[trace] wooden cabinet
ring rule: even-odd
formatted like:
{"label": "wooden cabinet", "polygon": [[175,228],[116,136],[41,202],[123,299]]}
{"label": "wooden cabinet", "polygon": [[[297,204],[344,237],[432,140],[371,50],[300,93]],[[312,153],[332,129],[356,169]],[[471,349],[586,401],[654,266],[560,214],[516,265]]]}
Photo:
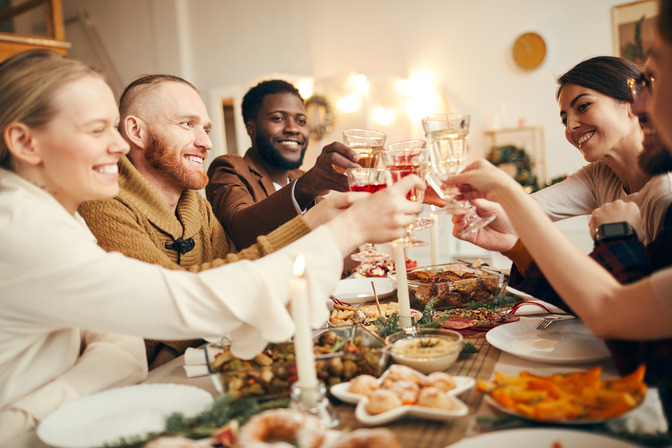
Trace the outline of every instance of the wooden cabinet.
{"label": "wooden cabinet", "polygon": [[26,0],[11,7],[0,11],[0,22],[10,21],[27,12],[42,8],[44,12],[44,21],[46,32],[46,36],[40,36],[2,32],[0,35],[0,60],[3,60],[15,54],[25,50],[36,48],[45,48],[50,49],[60,54],[67,55],[67,51],[70,45],[65,39],[65,31],[61,0]]}

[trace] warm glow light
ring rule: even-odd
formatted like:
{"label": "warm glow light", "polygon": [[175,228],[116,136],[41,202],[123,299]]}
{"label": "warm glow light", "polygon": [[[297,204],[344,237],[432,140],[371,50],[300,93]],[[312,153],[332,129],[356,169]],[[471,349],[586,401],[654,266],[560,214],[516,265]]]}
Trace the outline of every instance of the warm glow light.
{"label": "warm glow light", "polygon": [[342,98],[337,101],[337,105],[339,109],[345,113],[351,113],[357,111],[361,106],[361,102],[360,98],[356,95],[349,95]]}
{"label": "warm glow light", "polygon": [[356,93],[361,95],[366,94],[369,90],[369,83],[365,74],[359,74],[352,77],[351,83]]}
{"label": "warm glow light", "polygon": [[433,75],[429,72],[418,72],[411,75],[408,79],[402,80],[397,83],[397,90],[406,97],[405,106],[405,112],[411,119],[416,120],[436,111],[442,109],[441,99],[441,95],[436,87]]}
{"label": "warm glow light", "polygon": [[293,271],[294,276],[298,277],[302,277],[304,273],[305,267],[305,259],[303,255],[298,255],[295,260]]}
{"label": "warm glow light", "polygon": [[310,98],[313,94],[314,88],[314,83],[312,79],[307,78],[296,82],[295,86],[299,91],[302,98],[306,99]]}
{"label": "warm glow light", "polygon": [[378,124],[385,125],[389,125],[394,121],[396,117],[396,113],[394,109],[385,108],[378,106],[373,111],[373,118]]}

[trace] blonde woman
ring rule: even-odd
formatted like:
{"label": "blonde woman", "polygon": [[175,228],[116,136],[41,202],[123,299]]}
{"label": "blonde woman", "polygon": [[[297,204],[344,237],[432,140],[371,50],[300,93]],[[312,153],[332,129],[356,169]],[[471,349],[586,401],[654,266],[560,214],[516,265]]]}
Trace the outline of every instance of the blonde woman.
{"label": "blonde woman", "polygon": [[217,338],[229,332],[233,338],[233,349],[240,357],[250,357],[262,350],[268,341],[287,340],[295,329],[286,307],[294,258],[304,255],[311,296],[312,325],[318,326],[329,315],[324,302],[340,277],[343,258],[365,241],[383,242],[402,236],[404,227],[414,221],[422,206],[405,200],[406,191],[424,184],[415,176],[376,195],[339,194],[325,201],[304,217],[313,231],[279,251],[255,261],[243,261],[198,273],[172,271],[102,250],[76,211],[82,201],[112,197],[118,193],[118,160],[129,148],[117,131],[119,116],[114,96],[99,73],[80,63],[40,49],[16,55],[0,64],[0,234],[4,235],[0,264],[0,445],[30,431],[43,417],[68,401],[111,387],[135,383],[143,379],[147,369],[141,337],[160,339]]}

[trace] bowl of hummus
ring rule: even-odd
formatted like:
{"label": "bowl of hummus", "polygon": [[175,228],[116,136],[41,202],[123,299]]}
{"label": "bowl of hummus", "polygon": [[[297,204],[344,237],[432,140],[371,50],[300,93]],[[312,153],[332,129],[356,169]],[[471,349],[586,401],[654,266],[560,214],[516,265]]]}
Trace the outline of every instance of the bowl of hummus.
{"label": "bowl of hummus", "polygon": [[438,371],[444,371],[454,364],[460,354],[463,344],[463,338],[461,334],[455,331],[444,329],[410,328],[387,336],[386,341],[390,354],[395,362],[415,369],[425,374]]}

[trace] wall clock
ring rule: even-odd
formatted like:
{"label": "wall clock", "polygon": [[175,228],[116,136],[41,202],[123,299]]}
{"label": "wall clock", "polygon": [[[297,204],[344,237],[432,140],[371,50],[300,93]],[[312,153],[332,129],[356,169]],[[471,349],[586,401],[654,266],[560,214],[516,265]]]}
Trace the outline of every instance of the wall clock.
{"label": "wall clock", "polygon": [[539,67],[543,62],[546,56],[546,44],[543,38],[539,34],[532,32],[528,32],[519,36],[513,44],[513,59],[517,66],[525,70],[533,70]]}

